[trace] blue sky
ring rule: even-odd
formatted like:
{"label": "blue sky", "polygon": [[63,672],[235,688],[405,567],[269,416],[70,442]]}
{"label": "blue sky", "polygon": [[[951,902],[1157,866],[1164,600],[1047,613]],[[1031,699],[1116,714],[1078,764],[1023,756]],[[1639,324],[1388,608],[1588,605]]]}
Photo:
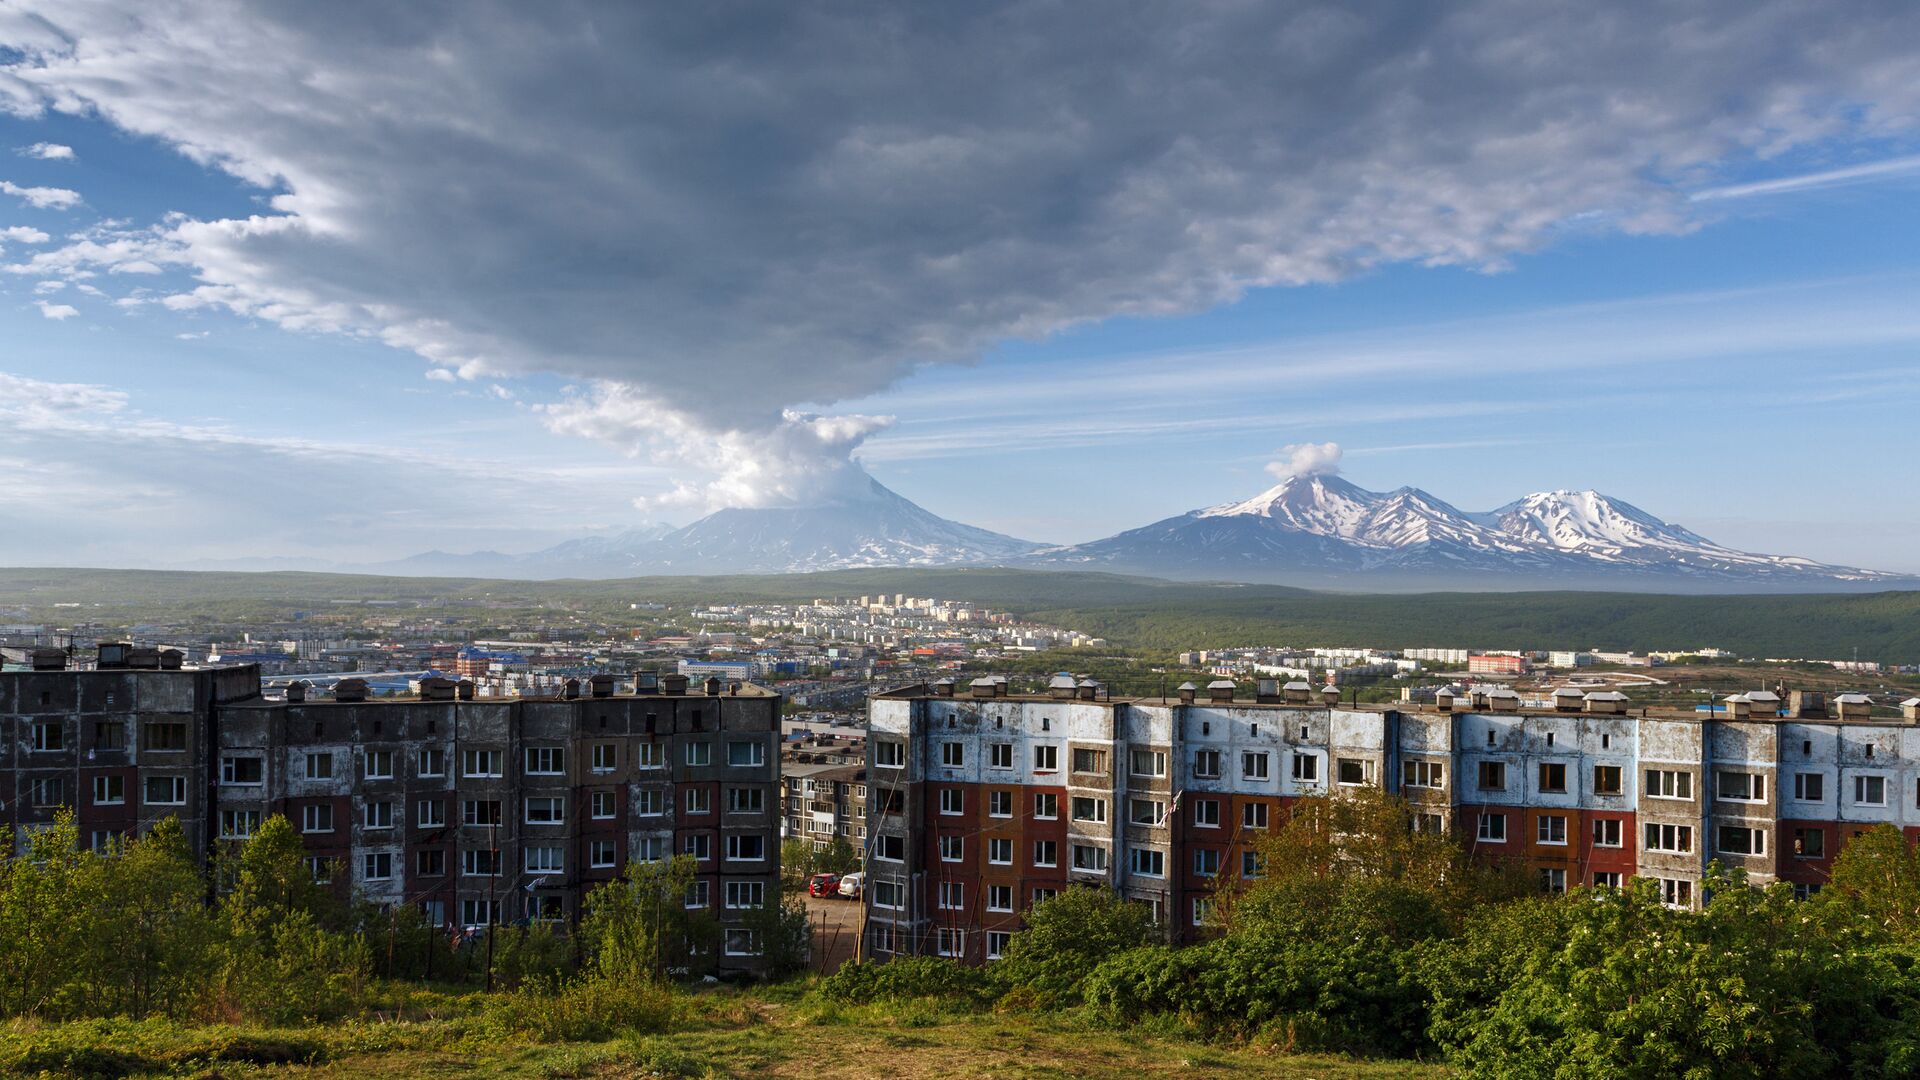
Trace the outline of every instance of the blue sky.
{"label": "blue sky", "polygon": [[[834,76],[871,58],[844,24],[786,27],[792,46],[735,28],[693,44],[686,26],[599,27],[633,47],[609,48],[608,76],[643,84],[602,99],[554,85],[583,61],[564,17],[531,29],[511,7],[487,8],[459,33],[416,12],[390,26],[369,8],[355,32],[441,64],[441,80],[410,82],[409,70],[335,26],[273,24],[258,11],[211,29],[188,8],[130,27],[86,4],[0,25],[0,563],[204,566],[243,557],[356,563],[434,548],[524,550],[655,519],[683,523],[719,505],[773,505],[832,496],[865,471],[937,513],[1024,537],[1071,543],[1243,496],[1272,483],[1267,467],[1288,444],[1337,442],[1346,478],[1368,488],[1421,487],[1457,506],[1481,511],[1539,489],[1598,488],[1731,546],[1920,573],[1920,481],[1909,432],[1920,370],[1920,83],[1902,49],[1880,44],[1906,16],[1819,47],[1788,4],[1737,29],[1793,55],[1741,61],[1741,41],[1702,44],[1702,55],[1652,54],[1638,76],[1618,57],[1570,53],[1549,78],[1501,67],[1505,112],[1439,101],[1409,135],[1401,96],[1251,76],[1222,110],[1194,74],[1142,42],[1122,38],[1038,66],[1099,74],[1130,56],[1159,94],[1117,104],[1072,99],[1087,78],[1053,83],[1021,70],[1026,98],[987,102],[927,91],[939,65],[903,63],[918,99],[877,107],[868,91],[903,76],[874,59],[860,96],[822,88],[809,37],[842,51]],[[1287,33],[1329,35],[1384,69],[1412,43],[1470,40],[1543,57],[1567,36],[1551,24],[1515,30],[1493,19]],[[690,49],[753,59],[758,77],[743,88]],[[1652,88],[1660,115],[1620,107],[1637,78],[1686,82]],[[256,31],[287,50],[283,66],[231,38]],[[1033,119],[1026,100],[1051,100],[1072,124]],[[1470,59],[1442,85],[1492,78]],[[943,27],[944,41],[963,53],[969,28]],[[1157,97],[1193,95],[1189,108],[1157,108]]]}

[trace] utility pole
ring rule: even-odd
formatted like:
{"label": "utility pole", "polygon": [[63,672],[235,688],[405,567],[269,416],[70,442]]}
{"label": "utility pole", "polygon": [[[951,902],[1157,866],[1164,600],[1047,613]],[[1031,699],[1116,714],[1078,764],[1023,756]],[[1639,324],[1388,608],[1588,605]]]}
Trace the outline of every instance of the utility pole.
{"label": "utility pole", "polygon": [[492,871],[488,877],[488,913],[486,963],[486,989],[490,994],[494,988],[494,974],[493,970],[495,927],[498,921],[495,906],[495,881],[500,871],[497,838],[498,823],[496,818],[489,827],[491,855],[493,862]]}

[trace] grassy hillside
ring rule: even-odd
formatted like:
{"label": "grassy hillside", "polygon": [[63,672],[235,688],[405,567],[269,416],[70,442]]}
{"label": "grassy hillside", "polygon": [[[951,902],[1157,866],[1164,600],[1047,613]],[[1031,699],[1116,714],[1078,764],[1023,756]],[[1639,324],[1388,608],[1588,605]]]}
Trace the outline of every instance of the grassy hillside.
{"label": "grassy hillside", "polygon": [[285,618],[295,611],[342,610],[336,600],[390,599],[427,605],[483,603],[511,610],[567,610],[617,619],[636,599],[671,603],[793,600],[896,592],[972,600],[1096,634],[1133,649],[1166,649],[1270,643],[1342,645],[1650,649],[1716,646],[1755,656],[1859,657],[1887,662],[1920,663],[1920,592],[1801,595],[1687,596],[1579,592],[1380,595],[1318,593],[1277,586],[1180,583],[1107,574],[986,569],[869,570],[781,576],[655,577],[620,580],[539,582],[294,573],[208,573],[62,569],[0,569],[0,608],[24,608],[34,620],[115,622],[199,617],[211,621]]}

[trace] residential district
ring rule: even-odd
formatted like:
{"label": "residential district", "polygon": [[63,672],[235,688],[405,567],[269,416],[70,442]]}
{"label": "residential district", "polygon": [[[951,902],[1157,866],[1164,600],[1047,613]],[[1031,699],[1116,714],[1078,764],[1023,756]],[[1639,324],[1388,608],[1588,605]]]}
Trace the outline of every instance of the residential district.
{"label": "residential district", "polygon": [[1186,652],[1133,678],[1130,693],[1070,670],[1105,641],[963,602],[900,596],[676,608],[637,599],[629,626],[530,625],[490,638],[383,604],[207,633],[176,625],[0,625],[0,811],[15,846],[70,808],[87,842],[101,846],[175,816],[201,858],[283,814],[303,836],[315,878],[379,904],[414,905],[449,930],[578,917],[584,893],[635,862],[690,855],[699,871],[685,903],[713,910],[725,926],[723,967],[752,970],[761,946],[746,914],[780,897],[782,840],[851,847],[862,868],[828,891],[850,897],[867,955],[932,954],[980,963],[998,956],[1029,906],[1075,884],[1107,887],[1149,905],[1172,941],[1204,936],[1220,888],[1261,874],[1259,843],[1302,797],[1377,787],[1409,801],[1415,828],[1457,835],[1478,858],[1521,861],[1549,892],[1651,877],[1669,904],[1694,906],[1710,860],[1812,893],[1850,837],[1881,821],[1920,837],[1920,701],[1893,670],[1850,659],[1738,668],[1746,687],[1713,691],[1673,676],[1737,659],[1705,647],[1647,654],[1448,648],[1249,648]]}

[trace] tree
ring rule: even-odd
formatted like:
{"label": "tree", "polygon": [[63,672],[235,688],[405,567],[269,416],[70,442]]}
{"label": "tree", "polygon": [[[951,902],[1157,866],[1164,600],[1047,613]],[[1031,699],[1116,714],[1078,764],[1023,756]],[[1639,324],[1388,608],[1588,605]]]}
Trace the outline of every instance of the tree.
{"label": "tree", "polygon": [[1027,988],[1043,1003],[1070,1002],[1078,998],[1082,981],[1105,959],[1152,942],[1159,936],[1148,906],[1126,899],[1110,889],[1086,886],[1069,888],[1031,908],[1025,916],[1026,927],[1012,936],[1001,960],[993,968],[994,974],[1009,988]]}
{"label": "tree", "polygon": [[1857,912],[1880,922],[1899,939],[1911,942],[1920,939],[1920,856],[1897,827],[1883,822],[1848,842],[1832,866],[1829,889],[1830,903],[1844,904]]}
{"label": "tree", "polygon": [[696,949],[711,957],[720,931],[717,923],[706,909],[688,909],[685,899],[697,875],[697,865],[691,856],[681,855],[665,862],[629,862],[622,877],[593,890],[587,897],[581,928],[587,958],[596,975],[631,981],[662,982],[671,974],[692,969]]}

